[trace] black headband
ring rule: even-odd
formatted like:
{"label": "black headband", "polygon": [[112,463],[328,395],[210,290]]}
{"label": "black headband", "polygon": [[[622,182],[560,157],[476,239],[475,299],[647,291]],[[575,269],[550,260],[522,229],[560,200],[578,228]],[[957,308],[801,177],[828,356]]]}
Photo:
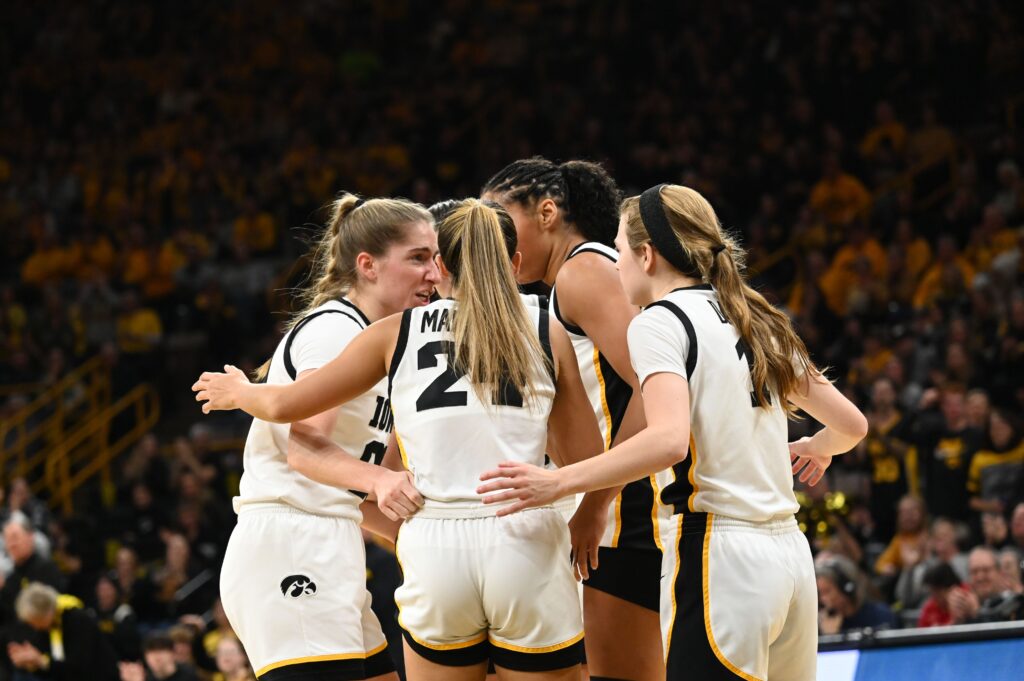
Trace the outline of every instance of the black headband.
{"label": "black headband", "polygon": [[661,189],[667,185],[661,184],[648,189],[641,194],[639,203],[641,219],[655,248],[671,265],[684,274],[699,279],[703,278],[698,269],[682,248],[666,217],[660,195]]}

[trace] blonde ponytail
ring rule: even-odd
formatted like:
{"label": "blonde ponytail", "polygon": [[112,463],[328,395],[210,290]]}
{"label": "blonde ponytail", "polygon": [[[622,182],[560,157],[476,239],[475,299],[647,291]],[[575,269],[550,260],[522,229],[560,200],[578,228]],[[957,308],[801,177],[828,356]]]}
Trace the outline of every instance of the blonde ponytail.
{"label": "blonde ponytail", "polygon": [[479,399],[484,402],[496,403],[504,386],[514,387],[528,402],[535,394],[535,381],[538,359],[547,362],[535,329],[521,300],[511,268],[504,237],[496,210],[475,199],[470,199],[454,210],[439,227],[438,236],[441,259],[451,273],[458,303],[453,325],[455,348],[454,363],[470,378]]}
{"label": "blonde ponytail", "polygon": [[[815,372],[804,343],[795,332],[788,317],[768,302],[765,297],[747,284],[744,274],[745,253],[738,243],[722,228],[713,208],[702,195],[692,189],[676,185],[665,185],[660,194],[666,217],[685,254],[704,280],[715,289],[725,317],[733,324],[752,354],[751,371],[754,396],[759,406],[769,407],[774,394],[789,415],[795,410],[786,398],[800,387],[801,380],[797,375]],[[627,238],[630,248],[637,249],[651,241],[640,215],[639,197],[630,197],[623,202],[622,212],[627,222]]]}
{"label": "blonde ponytail", "polygon": [[[287,325],[289,330],[317,307],[341,297],[358,285],[356,259],[359,253],[366,252],[375,257],[382,256],[391,244],[401,240],[405,235],[406,226],[419,222],[433,223],[432,215],[420,205],[403,199],[388,198],[364,200],[350,193],[343,193],[330,204],[330,213],[326,228],[311,255],[310,284],[301,290],[297,298],[300,304],[297,312],[293,314]],[[265,380],[271,363],[269,359],[254,372],[254,378],[259,381]]]}

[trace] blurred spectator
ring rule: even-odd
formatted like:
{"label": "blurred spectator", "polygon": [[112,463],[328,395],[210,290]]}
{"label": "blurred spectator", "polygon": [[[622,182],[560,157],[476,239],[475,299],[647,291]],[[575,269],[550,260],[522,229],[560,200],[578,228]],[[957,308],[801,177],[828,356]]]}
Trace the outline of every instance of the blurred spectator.
{"label": "blurred spectator", "polygon": [[970,503],[972,510],[1002,514],[1012,502],[1017,491],[1024,482],[1024,439],[1016,419],[1008,410],[997,408],[992,410],[988,420],[987,442],[984,448],[978,451],[971,460],[966,487],[971,494]]}
{"label": "blurred spectator", "polygon": [[170,637],[162,633],[155,633],[147,637],[143,643],[143,654],[144,664],[129,662],[122,662],[120,666],[120,675],[121,681],[199,681],[199,677],[193,669],[180,666],[176,662],[174,654],[174,645]]}
{"label": "blurred spectator", "polygon": [[878,574],[891,577],[898,575],[901,571],[909,569],[925,559],[928,539],[928,522],[924,503],[919,497],[908,495],[899,500],[897,515],[897,532],[885,551],[876,562],[875,569]]}
{"label": "blurred spectator", "polygon": [[910,424],[897,407],[895,385],[889,377],[882,377],[875,380],[871,389],[871,405],[866,411],[869,427],[868,435],[859,447],[865,450],[868,458],[871,477],[870,510],[877,527],[877,536],[888,542],[896,532],[896,508],[901,498],[910,491],[910,480],[916,480],[916,468],[912,468],[907,459],[911,434]]}
{"label": "blurred spectator", "polygon": [[816,569],[819,604],[819,632],[823,634],[835,634],[869,627],[874,628],[888,628],[896,625],[896,620],[891,610],[884,604],[868,599],[866,581],[853,562],[841,556],[835,556],[818,562]]}
{"label": "blurred spectator", "polygon": [[857,178],[841,169],[838,157],[831,155],[824,160],[822,177],[814,187],[810,196],[810,204],[829,224],[843,226],[850,224],[858,215],[867,210],[870,204],[870,195],[865,187]]}
{"label": "blurred spectator", "polygon": [[54,642],[44,650],[38,649],[30,642],[11,641],[6,647],[13,666],[42,678],[66,681],[80,681],[84,679],[99,681],[117,681],[119,675],[115,653],[95,622],[76,599],[61,596],[50,586],[34,582],[28,584],[18,596],[15,605],[19,619],[34,630],[47,634],[47,642]]}
{"label": "blurred spectator", "polygon": [[998,611],[1008,596],[1003,584],[1003,578],[1000,572],[997,555],[993,550],[986,547],[976,547],[970,554],[969,559],[970,581],[968,590],[952,593],[949,598],[950,608],[954,622],[959,623],[983,620],[1004,619]]}
{"label": "blurred spectator", "polygon": [[946,563],[935,563],[924,573],[923,584],[928,590],[930,595],[923,605],[917,624],[920,627],[947,626],[955,623],[954,618],[950,605],[951,594],[955,591],[963,591],[967,590],[954,570]]}
{"label": "blurred spectator", "polygon": [[165,541],[166,545],[165,557],[161,564],[150,575],[155,602],[161,613],[166,619],[172,619],[183,614],[202,612],[212,599],[208,600],[210,588],[215,587],[214,574],[208,569],[203,569],[193,557],[188,541],[180,534],[168,533]]}
{"label": "blurred spectator", "polygon": [[1007,591],[1017,594],[1024,594],[1024,584],[1022,584],[1022,570],[1024,570],[1024,559],[1023,561],[1014,549],[1005,549],[998,554],[998,560],[1000,572],[1003,581],[1002,588]]}
{"label": "blurred spectator", "polygon": [[17,477],[11,481],[6,501],[6,509],[4,513],[4,518],[10,518],[17,512],[23,513],[34,528],[45,528],[49,526],[50,514],[46,504],[32,494],[27,480],[23,477]]}
{"label": "blurred spectator", "polygon": [[122,603],[128,604],[140,618],[148,620],[154,618],[156,606],[151,582],[147,577],[147,572],[139,564],[138,556],[134,550],[128,547],[122,547],[117,550],[112,578],[118,589]]}
{"label": "blurred spectator", "polygon": [[1015,548],[1024,560],[1024,500],[1015,506],[1011,515],[1010,532],[1013,548]]}
{"label": "blurred spectator", "polygon": [[213,681],[255,681],[255,676],[240,642],[235,636],[226,636],[221,639],[217,646],[216,653],[216,664],[218,672],[213,676]]}
{"label": "blurred spectator", "polygon": [[982,533],[981,544],[995,550],[999,550],[1007,545],[1009,540],[1009,529],[1005,518],[1001,513],[993,512],[984,512],[981,517],[981,523]]}
{"label": "blurred spectator", "polygon": [[27,517],[19,511],[12,514],[3,526],[3,537],[6,549],[14,564],[13,571],[5,577],[0,593],[0,623],[9,623],[15,620],[15,600],[25,584],[36,582],[53,587],[59,591],[64,588],[67,581],[53,562],[37,554],[33,537],[33,528]]}
{"label": "blurred spectator", "polygon": [[131,605],[123,600],[117,582],[106,576],[102,576],[96,581],[94,614],[100,630],[105,636],[120,660],[137,660],[141,654],[141,644],[138,628],[139,624],[137,616]]}
{"label": "blurred spectator", "polygon": [[965,410],[965,397],[962,387],[950,384],[940,392],[934,391],[923,398],[925,404],[941,403],[941,411],[929,411],[921,416],[916,428],[918,459],[921,470],[925,502],[930,512],[955,520],[967,520],[969,512],[967,485],[967,473],[973,456],[981,445],[982,433],[968,425]]}
{"label": "blurred spectator", "polygon": [[900,603],[904,609],[917,608],[928,595],[924,579],[929,570],[940,564],[949,565],[957,575],[960,582],[965,582],[969,576],[968,556],[959,550],[956,526],[949,520],[939,517],[932,524],[928,545],[928,558],[912,568],[901,573],[895,589],[896,601]]}

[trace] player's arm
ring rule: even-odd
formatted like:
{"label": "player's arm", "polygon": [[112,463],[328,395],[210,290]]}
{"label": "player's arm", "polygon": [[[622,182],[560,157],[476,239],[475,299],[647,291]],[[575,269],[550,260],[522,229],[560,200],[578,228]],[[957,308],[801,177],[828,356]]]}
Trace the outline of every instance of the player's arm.
{"label": "player's arm", "polygon": [[574,351],[567,334],[559,322],[552,318],[550,322],[549,333],[556,374],[556,392],[548,422],[548,432],[549,454],[557,466],[562,467],[594,456],[604,451],[604,444],[580,375]]}
{"label": "player's arm", "polygon": [[396,543],[398,531],[402,523],[401,519],[394,520],[384,514],[373,501],[366,500],[360,506],[363,518],[361,527],[392,544]]}
{"label": "player's arm", "polygon": [[498,515],[507,515],[527,508],[547,505],[564,496],[625,484],[670,467],[687,456],[689,442],[689,388],[685,377],[674,373],[664,372],[650,375],[643,384],[643,403],[647,425],[645,429],[601,455],[553,471],[516,462],[503,462],[498,469],[486,472],[480,477],[484,482],[477,490],[480,494],[494,493],[484,498],[485,503],[515,501],[498,511]]}
{"label": "player's arm", "polygon": [[386,375],[394,349],[402,314],[396,314],[374,323],[354,338],[340,355],[305,379],[288,384],[251,384],[244,373],[234,367],[226,366],[225,373],[205,372],[193,386],[204,413],[216,410],[240,409],[261,420],[278,423],[288,423],[308,418],[353,399],[370,389]]}
{"label": "player's arm", "polygon": [[[614,445],[624,441],[644,428],[645,422],[640,387],[630,361],[627,337],[629,324],[638,313],[638,308],[629,302],[621,285],[615,265],[607,258],[597,254],[584,252],[564,265],[558,281],[559,311],[566,320],[580,327],[609,362],[616,373],[630,385],[632,395],[616,434]],[[620,485],[611,488],[590,493],[584,499],[581,505],[598,507],[610,504],[622,489]],[[594,291],[602,291],[601,304],[594,304]]]}
{"label": "player's arm", "polygon": [[794,475],[798,474],[801,481],[814,485],[823,477],[834,456],[850,451],[867,435],[869,424],[862,412],[839,391],[825,376],[813,369],[809,369],[802,381],[803,385],[788,395],[789,401],[825,426],[822,430],[811,436],[789,444]]}
{"label": "player's arm", "polygon": [[[337,407],[307,419],[291,425],[288,442],[287,464],[301,474],[317,482],[343,489],[350,489],[372,495],[381,512],[386,518],[395,521],[413,514],[423,503],[422,498],[413,485],[410,474],[397,472],[360,460],[344,450],[330,438],[337,418]],[[297,383],[309,379],[317,370],[309,370],[299,375]]]}

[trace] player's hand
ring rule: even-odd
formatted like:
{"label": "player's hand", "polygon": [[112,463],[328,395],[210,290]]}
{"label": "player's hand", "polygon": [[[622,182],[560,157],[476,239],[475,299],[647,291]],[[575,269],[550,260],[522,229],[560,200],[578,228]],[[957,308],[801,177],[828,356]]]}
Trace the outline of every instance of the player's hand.
{"label": "player's hand", "polygon": [[381,468],[377,483],[374,486],[373,493],[379,509],[389,520],[396,521],[405,519],[416,513],[425,502],[413,483],[413,477],[410,471],[392,471]]}
{"label": "player's hand", "polygon": [[250,383],[244,372],[231,365],[224,365],[224,373],[214,372],[204,372],[192,387],[197,402],[203,402],[202,411],[207,414],[215,410],[232,410],[238,408],[238,395],[241,390]]}
{"label": "player's hand", "polygon": [[589,579],[589,570],[598,568],[599,544],[607,525],[607,504],[597,502],[592,495],[586,495],[578,508],[568,523],[570,533],[572,562],[575,574],[579,581]]}
{"label": "player's hand", "polygon": [[792,466],[792,472],[794,476],[799,475],[799,480],[811,486],[815,485],[821,480],[832,461],[832,455],[814,451],[814,443],[812,437],[804,437],[797,441],[789,443]]}
{"label": "player's hand", "polygon": [[483,497],[483,503],[490,504],[511,501],[515,502],[498,510],[497,516],[505,516],[522,510],[549,505],[565,495],[560,484],[559,471],[546,469],[529,464],[505,461],[499,464],[499,468],[483,473],[480,477],[481,481],[491,481],[479,486],[476,491],[480,494],[496,493]]}

